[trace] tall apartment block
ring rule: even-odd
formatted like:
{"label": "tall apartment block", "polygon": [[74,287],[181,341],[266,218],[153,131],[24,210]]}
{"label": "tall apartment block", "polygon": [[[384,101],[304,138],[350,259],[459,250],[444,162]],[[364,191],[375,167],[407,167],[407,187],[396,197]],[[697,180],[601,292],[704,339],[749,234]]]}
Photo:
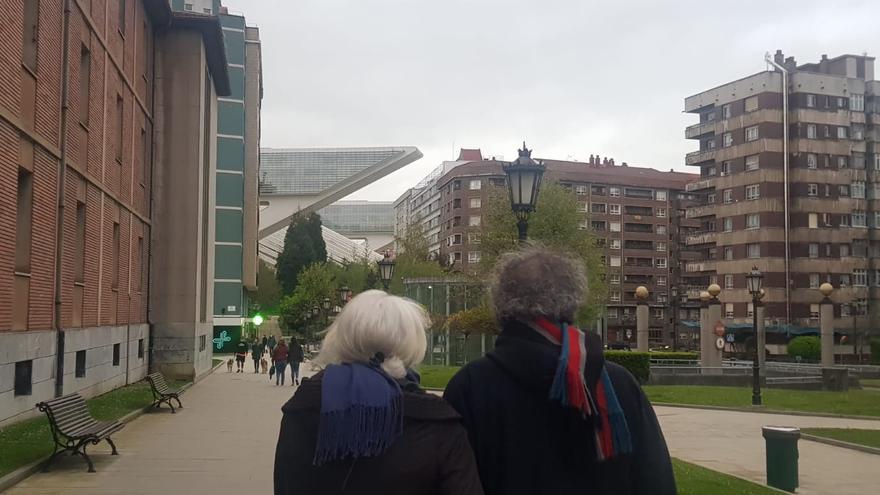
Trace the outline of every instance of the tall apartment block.
{"label": "tall apartment block", "polygon": [[229,80],[218,18],[173,12],[164,0],[123,0],[108,2],[73,2],[68,16],[59,1],[25,0],[4,3],[0,36],[0,159],[0,401],[0,424],[33,412],[35,402],[75,391],[89,397],[141,379],[149,366],[177,377],[195,378],[211,369],[210,339],[213,268],[213,201],[215,156],[213,119],[217,96],[229,94]]}
{"label": "tall apartment block", "polygon": [[[599,325],[608,342],[635,342],[635,288],[644,284],[651,293],[651,314],[650,333],[652,345],[670,344],[682,337],[681,347],[687,347],[692,334],[689,330],[678,336],[673,328],[686,328],[684,322],[699,318],[697,305],[686,302],[680,306],[672,301],[674,291],[688,292],[690,281],[678,278],[680,271],[670,263],[690,262],[696,253],[680,252],[678,238],[697,229],[699,224],[676,214],[693,198],[685,190],[687,182],[698,179],[696,175],[627,166],[594,156],[587,163],[551,160],[543,160],[547,168],[544,178],[561,183],[575,195],[582,213],[581,228],[594,230],[604,248],[609,293],[605,315]],[[481,259],[482,209],[489,197],[491,189],[507,187],[501,161],[491,159],[481,160],[479,156],[474,160],[460,160],[434,182],[439,204],[439,255],[455,270],[472,273]]]}
{"label": "tall apartment block", "polygon": [[[723,314],[729,324],[750,323],[753,310],[744,275],[755,265],[763,272],[766,295],[763,300],[768,328],[818,328],[821,283],[829,282],[834,285],[835,328],[845,334],[868,323],[864,317],[876,303],[880,274],[878,260],[880,253],[880,211],[877,207],[880,200],[880,82],[874,80],[874,58],[861,55],[823,56],[819,62],[800,65],[777,50],[774,59],[775,67],[688,97],[685,101],[685,111],[697,115],[699,122],[685,129],[686,137],[699,143],[699,149],[687,155],[686,164],[699,168],[701,180],[688,186],[688,191],[698,194],[703,204],[687,209],[687,218],[700,221],[700,232],[688,237],[685,244],[699,251],[701,259],[686,266],[687,273],[700,274],[722,286]],[[788,87],[782,87],[784,71]]]}

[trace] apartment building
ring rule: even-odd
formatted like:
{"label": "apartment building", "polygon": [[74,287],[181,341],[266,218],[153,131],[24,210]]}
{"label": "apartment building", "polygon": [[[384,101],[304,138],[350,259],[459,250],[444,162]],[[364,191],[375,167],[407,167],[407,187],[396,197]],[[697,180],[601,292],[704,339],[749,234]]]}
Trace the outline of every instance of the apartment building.
{"label": "apartment building", "polygon": [[[681,322],[700,317],[687,310],[689,305],[698,310],[697,306],[686,301],[681,305],[672,303],[673,292],[686,294],[693,282],[679,277],[680,272],[672,263],[691,261],[696,254],[680,249],[677,239],[698,228],[699,224],[678,214],[693,197],[684,191],[687,183],[697,179],[696,175],[615,164],[613,159],[602,159],[596,154],[587,163],[553,160],[542,160],[546,166],[545,179],[557,181],[576,195],[582,213],[581,228],[594,230],[604,247],[609,294],[605,315],[600,329],[608,342],[635,342],[635,289],[644,284],[651,293],[651,317],[650,332],[652,345],[671,344],[683,336],[690,340],[690,332],[674,332]],[[440,256],[455,270],[473,272],[481,260],[480,237],[484,222],[482,211],[493,188],[507,187],[501,160],[487,159],[462,162],[436,180],[440,209]]]}
{"label": "apartment building", "polygon": [[[687,208],[687,218],[699,221],[701,231],[688,237],[685,245],[700,252],[700,260],[686,266],[687,273],[702,275],[722,286],[723,312],[728,325],[750,323],[753,310],[744,275],[755,265],[763,272],[766,295],[763,302],[768,330],[818,328],[820,294],[818,288],[825,281],[834,285],[835,328],[846,333],[868,323],[864,317],[876,302],[880,275],[878,270],[880,215],[880,147],[880,82],[874,80],[874,58],[862,55],[823,56],[819,62],[800,65],[778,50],[772,60],[778,66],[685,98],[685,111],[694,114],[700,121],[684,130],[687,138],[698,142],[698,150],[687,155],[686,164],[699,168],[701,181],[688,185],[688,191],[697,194],[702,204]],[[785,71],[787,87],[782,86]]]}
{"label": "apartment building", "polygon": [[27,0],[6,3],[0,42],[0,144],[0,350],[0,424],[33,413],[35,402],[76,391],[89,397],[141,379],[150,364],[172,376],[192,378],[210,370],[210,316],[212,265],[207,261],[214,221],[203,212],[211,211],[215,154],[209,117],[216,111],[216,96],[228,94],[229,84],[218,18],[173,12],[165,0],[131,0],[86,4],[74,1],[67,16],[61,2]]}

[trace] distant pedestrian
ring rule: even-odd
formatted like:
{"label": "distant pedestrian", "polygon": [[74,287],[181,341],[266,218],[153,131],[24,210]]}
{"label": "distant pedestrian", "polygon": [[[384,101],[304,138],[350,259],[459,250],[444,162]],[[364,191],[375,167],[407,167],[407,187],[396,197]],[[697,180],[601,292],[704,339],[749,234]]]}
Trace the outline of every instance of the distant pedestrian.
{"label": "distant pedestrian", "polygon": [[288,353],[288,361],[291,371],[291,386],[299,385],[299,375],[300,365],[304,359],[304,352],[302,346],[293,338],[291,338],[291,342]]}
{"label": "distant pedestrian", "polygon": [[285,379],[285,370],[287,365],[288,355],[288,348],[283,339],[280,340],[275,348],[273,355],[273,361],[276,368],[275,373],[276,381],[276,385],[284,385]]}
{"label": "distant pedestrian", "polygon": [[235,356],[237,367],[236,373],[244,373],[244,366],[248,350],[248,344],[244,339],[240,339],[236,347]]}
{"label": "distant pedestrian", "polygon": [[584,332],[574,326],[575,315],[587,295],[587,281],[581,261],[543,249],[532,248],[501,258],[490,291],[493,308],[501,328],[494,349],[482,358],[470,362],[450,380],[444,398],[461,414],[474,451],[485,495],[569,494],[626,495],[674,495],[676,488],[669,453],[654,411],[635,378],[625,368],[604,360],[601,340],[595,332]]}
{"label": "distant pedestrian", "polygon": [[262,356],[263,352],[263,347],[257,339],[254,339],[253,343],[251,347],[251,355],[254,365],[254,373],[259,373],[260,364],[260,360]]}
{"label": "distant pedestrian", "polygon": [[270,359],[270,361],[274,354],[274,350],[277,344],[276,345],[276,340],[274,335],[270,335],[267,341],[267,346]]}
{"label": "distant pedestrian", "polygon": [[266,336],[264,335],[262,338],[261,342],[264,354],[266,352],[268,352],[268,340]]}

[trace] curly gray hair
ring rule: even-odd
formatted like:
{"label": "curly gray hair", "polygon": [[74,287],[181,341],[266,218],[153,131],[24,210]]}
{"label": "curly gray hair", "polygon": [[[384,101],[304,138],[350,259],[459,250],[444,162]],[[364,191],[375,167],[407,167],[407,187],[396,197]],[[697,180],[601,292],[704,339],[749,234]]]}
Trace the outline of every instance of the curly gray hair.
{"label": "curly gray hair", "polygon": [[490,289],[496,317],[501,322],[512,319],[529,320],[542,316],[555,321],[573,322],[578,309],[585,299],[587,292],[587,280],[582,263],[569,256],[540,247],[531,247],[505,255],[498,262]]}

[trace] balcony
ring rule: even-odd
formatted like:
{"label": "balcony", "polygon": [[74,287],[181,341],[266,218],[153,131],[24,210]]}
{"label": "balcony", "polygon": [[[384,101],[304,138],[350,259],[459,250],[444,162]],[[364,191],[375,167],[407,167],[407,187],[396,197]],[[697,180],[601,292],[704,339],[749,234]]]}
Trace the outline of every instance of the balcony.
{"label": "balcony", "polygon": [[704,205],[691,207],[686,208],[685,213],[685,218],[689,219],[694,218],[699,218],[716,214],[715,213],[714,210],[716,206],[715,204]]}
{"label": "balcony", "polygon": [[685,242],[687,246],[706,244],[715,243],[717,234],[716,232],[701,232],[699,233],[691,234],[687,236]]}
{"label": "balcony", "polygon": [[698,151],[691,152],[686,155],[686,165],[693,165],[708,161],[714,160],[716,155],[716,150],[696,150]]}
{"label": "balcony", "polygon": [[707,121],[698,123],[690,126],[686,128],[685,134],[687,139],[694,139],[709,133],[714,133],[716,121]]}
{"label": "balcony", "polygon": [[704,179],[704,180],[693,182],[686,184],[686,191],[691,192],[706,189],[713,187],[712,179]]}
{"label": "balcony", "polygon": [[715,262],[703,262],[690,262],[686,264],[685,271],[689,273],[711,271],[715,270]]}

